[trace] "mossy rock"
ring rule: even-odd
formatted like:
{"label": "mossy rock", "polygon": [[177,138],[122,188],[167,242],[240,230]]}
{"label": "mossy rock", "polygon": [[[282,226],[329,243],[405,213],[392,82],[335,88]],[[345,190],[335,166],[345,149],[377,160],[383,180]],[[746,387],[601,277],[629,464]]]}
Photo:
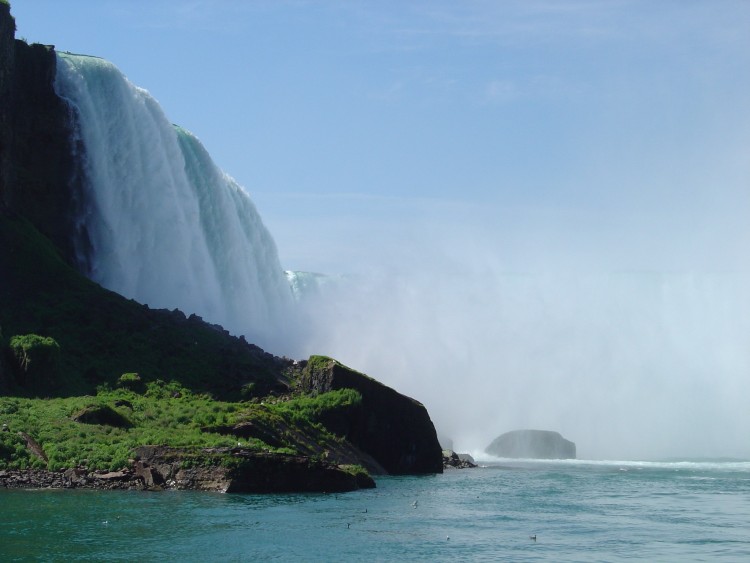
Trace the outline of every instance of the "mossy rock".
{"label": "mossy rock", "polygon": [[118,387],[128,389],[137,393],[142,393],[146,390],[146,386],[138,373],[126,373],[121,375],[118,379],[117,383]]}
{"label": "mossy rock", "polygon": [[11,337],[9,343],[10,357],[19,383],[33,392],[41,392],[47,390],[55,381],[59,372],[60,358],[60,347],[55,339],[35,334],[25,334]]}
{"label": "mossy rock", "polygon": [[72,420],[81,423],[113,426],[119,428],[128,428],[132,427],[131,421],[126,417],[108,405],[91,405],[83,409],[72,416]]}

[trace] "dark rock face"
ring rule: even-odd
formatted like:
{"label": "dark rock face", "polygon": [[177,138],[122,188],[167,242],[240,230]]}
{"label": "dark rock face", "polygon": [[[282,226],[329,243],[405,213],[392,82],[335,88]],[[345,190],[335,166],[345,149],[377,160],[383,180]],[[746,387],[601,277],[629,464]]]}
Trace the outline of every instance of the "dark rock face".
{"label": "dark rock face", "polygon": [[304,391],[318,393],[347,388],[356,389],[362,396],[362,404],[345,413],[335,413],[322,423],[333,432],[346,438],[358,448],[370,455],[391,474],[414,474],[441,473],[443,468],[441,450],[434,426],[425,407],[415,400],[405,396],[369,377],[344,366],[332,359],[320,356],[312,356],[303,370],[301,385]]}
{"label": "dark rock face", "polygon": [[73,155],[82,152],[82,147],[74,146],[72,116],[69,107],[54,91],[57,59],[53,47],[36,44],[30,45],[18,39],[9,46],[4,29],[9,27],[8,16],[3,17],[2,12],[7,11],[7,4],[0,7],[0,106],[0,183],[0,196],[5,208],[29,219],[37,229],[55,243],[68,263],[85,270],[84,235],[78,231],[77,218],[81,212],[83,184],[80,160]]}
{"label": "dark rock face", "polygon": [[[0,325],[0,394],[6,394],[9,386],[6,380],[6,373],[4,353],[1,351],[5,349],[6,342],[3,337],[2,328]],[[0,214],[2,211],[2,203],[0,203]]]}
{"label": "dark rock face", "polygon": [[255,438],[274,448],[286,447],[288,442],[292,437],[295,450],[305,456],[317,457],[338,465],[359,465],[363,467],[372,475],[385,475],[389,472],[370,455],[362,451],[347,440],[338,438],[331,439],[316,432],[308,433],[302,428],[292,428],[282,421],[271,422],[258,420],[254,422],[247,421],[232,425],[223,425],[201,428],[205,432],[213,432],[225,435],[232,435],[238,438],[247,439]]}
{"label": "dark rock face", "polygon": [[576,447],[575,443],[565,439],[557,432],[537,430],[518,430],[503,434],[494,440],[485,450],[489,454],[500,457],[513,458],[556,459],[576,459]]}
{"label": "dark rock face", "polygon": [[15,22],[10,13],[10,5],[0,3],[0,211],[5,205],[5,200],[11,181],[11,164],[10,149],[12,142],[12,91],[15,54]]}

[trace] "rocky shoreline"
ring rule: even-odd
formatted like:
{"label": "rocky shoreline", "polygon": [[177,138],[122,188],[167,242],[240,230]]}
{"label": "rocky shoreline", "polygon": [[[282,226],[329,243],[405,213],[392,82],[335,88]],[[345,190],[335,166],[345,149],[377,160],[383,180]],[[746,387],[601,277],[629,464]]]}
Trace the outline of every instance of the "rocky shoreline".
{"label": "rocky shoreline", "polygon": [[148,490],[143,481],[137,477],[132,469],[113,472],[97,471],[90,472],[83,468],[76,468],[57,471],[35,469],[17,470],[0,470],[0,488],[13,489],[87,489],[110,490]]}
{"label": "rocky shoreline", "polygon": [[356,466],[343,466],[305,456],[279,454],[253,451],[243,448],[208,448],[192,451],[161,446],[144,446],[136,449],[137,457],[128,468],[116,471],[88,470],[84,467],[54,471],[38,469],[12,470],[0,470],[0,488],[13,489],[76,489],[153,491],[172,490],[193,490],[218,492],[261,493],[306,492],[344,492],[375,487],[375,482],[363,469]]}
{"label": "rocky shoreline", "polygon": [[[343,492],[375,487],[375,481],[364,471],[308,457],[252,451],[244,448],[209,448],[193,451],[163,446],[145,446],[136,449],[137,459],[132,460],[131,466],[117,471],[91,470],[82,467],[55,471],[36,469],[17,470],[13,469],[0,470],[0,489],[76,489],[149,491],[186,490],[251,493],[309,492]],[[443,449],[443,468],[448,469],[477,468],[470,456]]]}
{"label": "rocky shoreline", "polygon": [[[193,451],[163,446],[145,446],[136,449],[137,459],[132,460],[131,466],[117,471],[91,470],[82,467],[55,471],[40,469],[12,469],[0,470],[0,489],[74,489],[143,491],[192,490],[229,493],[342,492],[375,487],[375,482],[366,472],[308,457],[252,451],[244,448],[209,448]],[[470,456],[443,449],[443,468],[448,469],[477,468]]]}

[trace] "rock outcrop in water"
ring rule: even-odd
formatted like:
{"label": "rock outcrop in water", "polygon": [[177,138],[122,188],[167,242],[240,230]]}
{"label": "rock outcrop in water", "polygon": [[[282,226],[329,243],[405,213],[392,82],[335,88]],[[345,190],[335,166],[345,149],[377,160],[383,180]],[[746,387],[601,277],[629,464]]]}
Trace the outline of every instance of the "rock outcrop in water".
{"label": "rock outcrop in water", "polygon": [[558,432],[538,430],[516,430],[502,435],[497,438],[485,449],[486,453],[499,457],[514,458],[555,459],[576,459],[576,446],[574,442],[565,439]]}
{"label": "rock outcrop in water", "polygon": [[323,420],[324,425],[373,457],[391,474],[441,473],[443,468],[441,451],[436,432],[425,407],[417,401],[403,395],[375,380],[343,365],[333,359],[322,356],[312,356],[302,370],[301,386],[304,391],[317,394],[344,388],[354,389],[363,395],[361,404],[347,412],[332,413]]}
{"label": "rock outcrop in water", "polygon": [[443,469],[459,469],[476,468],[477,466],[471,456],[467,454],[459,454],[450,449],[445,449],[442,451],[443,463]]}

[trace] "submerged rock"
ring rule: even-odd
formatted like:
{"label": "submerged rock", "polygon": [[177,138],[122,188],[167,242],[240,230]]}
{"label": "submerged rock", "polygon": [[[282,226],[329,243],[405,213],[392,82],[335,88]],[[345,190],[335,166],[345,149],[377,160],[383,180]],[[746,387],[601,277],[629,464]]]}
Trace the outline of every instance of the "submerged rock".
{"label": "submerged rock", "polygon": [[494,440],[485,450],[488,454],[499,457],[512,458],[557,459],[576,459],[576,446],[574,442],[565,439],[558,432],[541,430],[517,430],[503,434]]}

